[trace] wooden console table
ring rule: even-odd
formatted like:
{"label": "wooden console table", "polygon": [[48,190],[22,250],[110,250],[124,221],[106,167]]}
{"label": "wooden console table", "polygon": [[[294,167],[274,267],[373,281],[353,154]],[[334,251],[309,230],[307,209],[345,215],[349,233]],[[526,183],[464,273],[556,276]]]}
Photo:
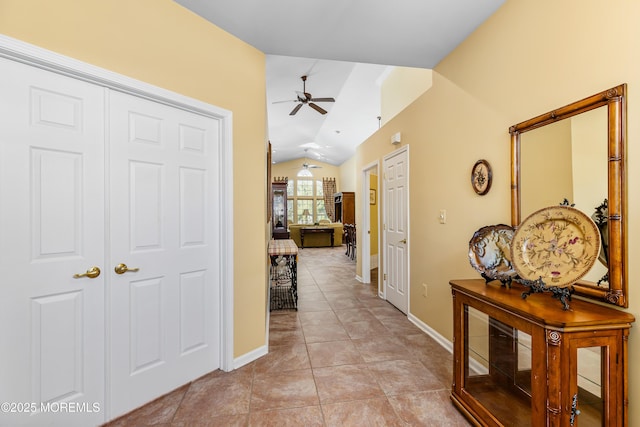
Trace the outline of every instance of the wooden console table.
{"label": "wooden console table", "polygon": [[297,262],[298,248],[294,241],[290,239],[273,239],[269,241],[268,250],[268,254],[270,258],[270,310],[291,309],[297,310]]}
{"label": "wooden console table", "polygon": [[482,279],[450,281],[453,297],[454,329],[454,374],[451,399],[466,417],[478,426],[626,426],[628,405],[627,386],[627,348],[629,329],[635,320],[634,316],[618,309],[576,299],[571,300],[569,310],[563,310],[560,302],[547,293],[532,294],[525,299],[521,296],[528,288],[514,282],[511,288],[501,287],[499,282],[485,283]]}
{"label": "wooden console table", "polygon": [[300,232],[301,248],[304,248],[304,239],[305,233],[313,234],[322,233],[326,234],[330,234],[330,239],[331,247],[335,246],[334,245],[334,227],[320,227],[316,226],[314,227],[301,227]]}

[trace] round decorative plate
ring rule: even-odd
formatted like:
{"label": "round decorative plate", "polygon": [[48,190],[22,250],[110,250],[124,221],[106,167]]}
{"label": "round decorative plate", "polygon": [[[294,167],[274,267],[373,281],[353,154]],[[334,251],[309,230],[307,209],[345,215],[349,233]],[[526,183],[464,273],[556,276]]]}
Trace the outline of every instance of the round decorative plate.
{"label": "round decorative plate", "polygon": [[499,225],[487,226],[481,228],[475,232],[469,243],[469,259],[472,267],[486,277],[490,279],[504,281],[510,281],[516,274],[511,262],[510,248],[514,231],[512,227],[502,224]]}
{"label": "round decorative plate", "polygon": [[599,230],[591,218],[575,208],[567,206],[553,206],[535,212],[525,219],[516,230],[512,239],[511,252],[511,257],[514,268],[520,277],[527,280],[536,280],[541,278],[547,286],[565,287],[574,283],[587,273],[598,258],[600,250],[600,239]]}

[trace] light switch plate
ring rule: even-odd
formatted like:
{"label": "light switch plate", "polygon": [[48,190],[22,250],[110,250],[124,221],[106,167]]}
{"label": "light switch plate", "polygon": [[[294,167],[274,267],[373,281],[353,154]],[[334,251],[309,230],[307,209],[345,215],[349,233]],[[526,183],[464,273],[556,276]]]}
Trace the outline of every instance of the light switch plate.
{"label": "light switch plate", "polygon": [[446,222],[446,211],[445,209],[441,209],[439,215],[439,220],[440,224],[445,224]]}

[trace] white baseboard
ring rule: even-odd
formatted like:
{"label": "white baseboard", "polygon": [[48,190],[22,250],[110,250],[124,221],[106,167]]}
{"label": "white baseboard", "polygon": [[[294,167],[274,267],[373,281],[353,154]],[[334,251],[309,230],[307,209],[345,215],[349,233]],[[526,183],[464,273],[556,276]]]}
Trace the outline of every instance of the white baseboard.
{"label": "white baseboard", "polygon": [[264,345],[254,350],[239,357],[234,359],[234,369],[237,369],[247,364],[252,362],[265,355],[268,354],[268,346]]}
{"label": "white baseboard", "polygon": [[410,313],[409,312],[408,319],[417,326],[424,332],[432,338],[445,349],[451,353],[453,353],[453,346],[452,342],[447,339],[432,328]]}
{"label": "white baseboard", "polygon": [[[410,313],[407,318],[424,332],[432,338],[437,342],[444,348],[451,353],[453,353],[453,346],[452,342],[447,339],[440,334],[432,328]],[[488,370],[483,364],[472,358],[470,358],[469,362],[469,366],[471,370],[475,373],[479,375],[484,375],[488,374]]]}
{"label": "white baseboard", "polygon": [[363,283],[364,283],[364,281],[362,277],[363,276],[357,275],[355,276],[357,277],[355,277],[358,282]]}

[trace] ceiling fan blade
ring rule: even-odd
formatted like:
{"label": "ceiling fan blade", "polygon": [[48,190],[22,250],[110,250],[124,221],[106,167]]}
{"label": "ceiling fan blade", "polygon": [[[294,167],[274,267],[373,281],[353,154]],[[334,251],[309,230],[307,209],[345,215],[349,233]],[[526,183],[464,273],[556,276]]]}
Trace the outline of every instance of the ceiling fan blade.
{"label": "ceiling fan blade", "polygon": [[306,168],[322,168],[322,166],[310,164],[306,166],[308,167]]}
{"label": "ceiling fan blade", "polygon": [[297,105],[296,105],[292,111],[291,111],[289,115],[294,115],[299,111],[303,104],[301,103]]}
{"label": "ceiling fan blade", "polygon": [[297,99],[293,100],[289,100],[275,101],[271,103],[273,104],[286,103],[295,102],[299,102],[299,100]]}
{"label": "ceiling fan blade", "polygon": [[308,105],[315,110],[323,115],[327,113],[328,112],[319,106],[313,103],[309,103]]}
{"label": "ceiling fan blade", "polygon": [[333,98],[311,98],[310,101],[315,102],[335,102],[335,99]]}

